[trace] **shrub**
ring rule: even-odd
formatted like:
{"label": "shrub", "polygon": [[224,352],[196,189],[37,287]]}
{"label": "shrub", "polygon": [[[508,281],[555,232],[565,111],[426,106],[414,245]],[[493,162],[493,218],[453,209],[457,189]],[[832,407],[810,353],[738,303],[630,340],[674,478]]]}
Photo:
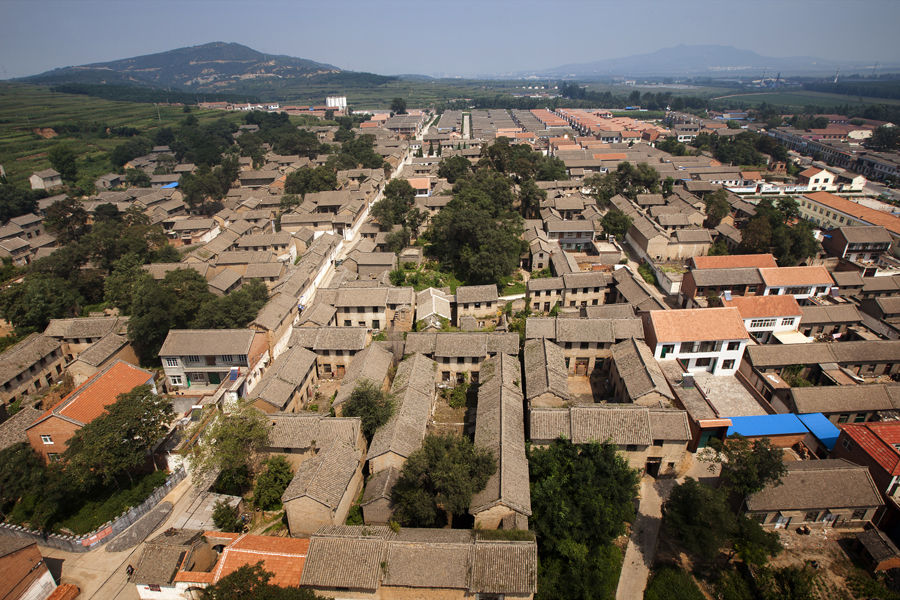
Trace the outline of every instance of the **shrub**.
{"label": "shrub", "polygon": [[242,530],[242,525],[238,517],[238,512],[237,507],[233,507],[221,500],[215,503],[212,518],[216,527],[225,532],[236,532]]}
{"label": "shrub", "polygon": [[281,497],[293,477],[293,471],[290,465],[283,456],[273,456],[266,461],[264,470],[257,478],[254,490],[254,504],[264,510],[273,510],[281,506]]}
{"label": "shrub", "polygon": [[690,574],[680,568],[664,567],[652,575],[644,595],[644,600],[705,600],[705,597],[694,581]]}

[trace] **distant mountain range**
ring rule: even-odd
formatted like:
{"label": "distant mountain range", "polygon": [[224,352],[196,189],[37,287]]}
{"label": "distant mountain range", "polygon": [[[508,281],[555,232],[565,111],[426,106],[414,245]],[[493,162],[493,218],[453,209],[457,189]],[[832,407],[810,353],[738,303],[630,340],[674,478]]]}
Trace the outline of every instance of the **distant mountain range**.
{"label": "distant mountain range", "polygon": [[[208,92],[237,91],[270,83],[274,87],[281,87],[285,81],[310,80],[322,80],[329,81],[345,79],[353,73],[331,65],[289,56],[266,54],[237,43],[215,42],[158,53],[106,62],[60,68],[18,80],[23,82],[50,85],[69,83],[92,84],[125,84]],[[372,76],[386,80],[394,78]]]}
{"label": "distant mountain range", "polygon": [[[765,71],[774,76],[779,71],[786,75],[792,75],[833,73],[839,68],[846,73],[871,71],[874,63],[863,61],[840,61],[811,57],[766,57],[753,51],[718,45],[681,45],[649,53],[619,58],[604,59],[590,62],[569,64],[547,69],[517,73],[519,77],[530,76],[581,79],[616,76],[630,77],[649,76],[708,76],[718,78],[759,74]],[[878,68],[899,68],[900,64],[893,60],[891,64],[883,63]]]}

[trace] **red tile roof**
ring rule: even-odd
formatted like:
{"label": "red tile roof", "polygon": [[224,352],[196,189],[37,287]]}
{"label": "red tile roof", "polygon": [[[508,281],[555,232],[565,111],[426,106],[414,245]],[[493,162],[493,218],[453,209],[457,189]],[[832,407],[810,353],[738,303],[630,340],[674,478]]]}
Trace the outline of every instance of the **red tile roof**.
{"label": "red tile roof", "polygon": [[858,444],[864,452],[870,456],[891,475],[900,475],[900,453],[893,444],[900,444],[900,422],[888,422],[886,423],[874,423],[846,424],[842,426],[842,431]]}
{"label": "red tile roof", "polygon": [[594,153],[593,158],[597,160],[627,160],[627,153],[600,153],[595,155]]}
{"label": "red tile roof", "polygon": [[149,382],[154,378],[151,373],[120,360],[105,370],[95,375],[38,418],[32,426],[42,421],[53,414],[84,424],[89,423],[106,412],[106,408],[116,402],[118,395],[130,392],[134,388]]}
{"label": "red tile roof", "polygon": [[693,341],[736,340],[749,338],[739,311],[732,307],[717,308],[669,310],[650,311],[649,315],[654,331],[654,337],[658,343]]}
{"label": "red tile roof", "polygon": [[60,585],[48,596],[46,600],[73,600],[80,595],[80,590],[75,584],[65,583]]}
{"label": "red tile roof", "polygon": [[696,269],[701,269],[744,268],[759,268],[778,267],[773,254],[748,254],[746,255],[697,256],[691,258]]}
{"label": "red tile roof", "polygon": [[765,268],[760,268],[759,272],[766,286],[802,286],[825,285],[833,285],[833,280],[831,276],[825,268],[821,266],[797,266],[793,267]]}
{"label": "red tile roof", "polygon": [[802,312],[797,302],[792,295],[771,295],[767,296],[736,296],[729,300],[723,300],[723,305],[727,307],[733,307],[738,309],[743,319],[774,317],[802,316]]}
{"label": "red tile roof", "polygon": [[811,167],[799,173],[799,176],[809,178],[820,173],[826,170],[814,167]]}
{"label": "red tile roof", "polygon": [[224,549],[214,570],[213,583],[245,565],[252,565],[262,561],[264,569],[274,574],[269,583],[283,587],[298,587],[300,581],[309,547],[309,539],[287,538],[270,536],[242,535]]}
{"label": "red tile roof", "polygon": [[900,234],[900,218],[887,213],[870,208],[827,192],[805,193],[803,197],[851,216],[869,224],[882,226],[895,234]]}

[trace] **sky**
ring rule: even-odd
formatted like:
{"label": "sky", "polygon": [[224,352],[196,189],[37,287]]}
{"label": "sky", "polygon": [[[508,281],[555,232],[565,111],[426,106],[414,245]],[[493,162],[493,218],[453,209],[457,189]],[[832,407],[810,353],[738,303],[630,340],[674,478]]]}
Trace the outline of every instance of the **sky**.
{"label": "sky", "polygon": [[344,69],[389,74],[412,74],[463,76],[509,73],[646,53],[680,44],[722,44],[755,51],[766,56],[814,56],[823,58],[900,62],[900,0],[563,0],[538,2],[531,0],[375,0],[294,0],[0,0],[0,79],[36,74],[53,68],[113,60],[216,41],[237,42],[266,53],[284,54],[331,64]]}

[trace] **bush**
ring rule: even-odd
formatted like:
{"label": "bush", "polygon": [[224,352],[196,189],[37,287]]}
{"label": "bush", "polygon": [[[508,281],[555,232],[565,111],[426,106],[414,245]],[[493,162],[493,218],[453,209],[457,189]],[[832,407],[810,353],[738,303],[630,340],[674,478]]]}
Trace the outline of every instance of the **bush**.
{"label": "bush", "polygon": [[141,504],[153,491],[164,483],[168,476],[167,471],[155,471],[135,480],[133,485],[116,491],[110,495],[87,501],[75,514],[59,523],[59,526],[79,535],[90,532],[107,522],[113,520],[130,508]]}
{"label": "bush", "polygon": [[213,485],[212,490],[216,493],[231,495],[242,495],[250,487],[251,481],[251,476],[248,468],[245,464],[235,468],[222,470]]}
{"label": "bush", "polygon": [[212,518],[216,527],[225,532],[239,532],[242,528],[242,524],[239,518],[237,507],[233,507],[221,500],[215,503]]}
{"label": "bush", "polygon": [[254,502],[256,506],[264,510],[273,510],[281,507],[281,497],[293,477],[293,471],[290,465],[283,456],[273,456],[266,461],[264,470],[257,478],[254,490]]}
{"label": "bush", "polygon": [[649,265],[645,262],[638,267],[638,271],[641,276],[648,284],[656,286],[656,277],[653,271]]}
{"label": "bush", "polygon": [[694,581],[690,574],[680,568],[664,567],[652,575],[644,595],[644,600],[705,600],[705,597]]}

